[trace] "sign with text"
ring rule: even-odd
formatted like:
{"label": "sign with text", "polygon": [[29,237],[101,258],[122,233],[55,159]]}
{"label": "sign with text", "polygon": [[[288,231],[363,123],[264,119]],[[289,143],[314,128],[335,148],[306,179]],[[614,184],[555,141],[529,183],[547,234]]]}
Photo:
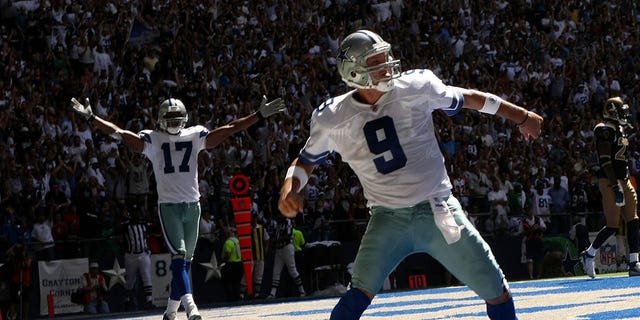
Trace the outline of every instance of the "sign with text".
{"label": "sign with text", "polygon": [[53,301],[55,314],[75,313],[83,311],[83,306],[71,302],[70,297],[72,292],[76,289],[84,285],[83,273],[88,272],[88,258],[47,261],[38,261],[40,306],[39,309],[40,315],[48,315],[48,301],[47,297],[49,294],[53,295]]}

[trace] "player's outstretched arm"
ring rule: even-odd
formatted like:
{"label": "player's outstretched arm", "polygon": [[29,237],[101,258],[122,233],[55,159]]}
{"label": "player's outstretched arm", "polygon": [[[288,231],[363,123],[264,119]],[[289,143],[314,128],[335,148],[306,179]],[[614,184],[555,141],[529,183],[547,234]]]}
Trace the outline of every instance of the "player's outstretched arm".
{"label": "player's outstretched arm", "polygon": [[210,132],[206,140],[206,148],[210,149],[215,147],[221,143],[231,135],[241,131],[245,130],[260,120],[281,112],[285,110],[286,108],[284,100],[280,98],[267,102],[266,96],[263,96],[260,108],[249,116],[237,119],[215,129]]}
{"label": "player's outstretched arm", "polygon": [[292,218],[296,216],[298,212],[302,212],[304,209],[303,197],[300,193],[308,181],[308,176],[312,173],[314,166],[302,164],[297,157],[292,163],[288,170],[283,183],[278,203],[278,207],[281,213],[286,217]]}
{"label": "player's outstretched arm", "polygon": [[136,152],[143,152],[144,144],[138,135],[128,130],[124,130],[112,123],[93,114],[90,103],[89,98],[85,98],[85,103],[83,104],[78,101],[74,96],[71,100],[73,110],[81,117],[90,123],[94,125],[105,134],[115,134],[119,135],[125,145]]}
{"label": "player's outstretched arm", "polygon": [[528,139],[529,137],[537,138],[541,132],[542,124],[544,120],[543,117],[535,113],[508,101],[502,99],[492,94],[472,89],[462,89],[465,103],[463,107],[476,110],[485,113],[499,115],[516,123],[520,132]]}

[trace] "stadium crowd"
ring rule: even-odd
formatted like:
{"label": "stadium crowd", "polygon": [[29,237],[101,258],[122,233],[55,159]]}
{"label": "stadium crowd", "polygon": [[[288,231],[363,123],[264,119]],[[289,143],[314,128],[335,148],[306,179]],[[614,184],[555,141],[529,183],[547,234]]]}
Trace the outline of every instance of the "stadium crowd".
{"label": "stadium crowd", "polygon": [[[405,69],[429,68],[447,83],[494,92],[546,117],[542,137],[525,141],[513,123],[466,110],[452,118],[440,113],[434,118],[456,195],[487,235],[515,227],[501,216],[522,217],[527,199],[548,194],[554,205],[539,215],[566,217],[548,220],[549,232],[568,235],[573,216],[602,210],[596,178],[599,167],[592,143],[594,125],[600,121],[603,100],[618,95],[632,107],[632,124],[637,122],[640,64],[636,51],[640,46],[640,12],[635,1],[562,1],[558,0],[504,1],[367,1],[345,0],[323,1],[277,0],[251,1],[0,1],[0,212],[1,216],[0,251],[4,252],[15,243],[43,244],[36,248],[40,259],[87,257],[96,260],[119,253],[115,229],[127,204],[142,204],[152,230],[159,231],[154,180],[146,160],[126,149],[118,140],[93,129],[70,108],[70,97],[89,97],[96,114],[134,132],[155,126],[158,103],[169,97],[181,98],[190,113],[191,123],[214,128],[257,109],[262,96],[284,98],[288,110],[228,140],[221,147],[200,153],[200,186],[203,216],[214,216],[214,232],[222,242],[225,228],[233,223],[228,182],[233,175],[241,173],[251,178],[255,212],[266,223],[278,215],[277,200],[285,169],[307,139],[309,114],[325,99],[347,90],[334,69],[340,39],[360,27],[370,28],[397,46],[393,52]],[[356,177],[336,155],[329,166],[318,167],[305,190],[306,210],[295,222],[309,240],[357,241],[367,217],[366,204]],[[629,141],[633,175],[640,173],[637,124]],[[51,237],[32,237],[34,227],[50,221]],[[498,189],[510,196],[507,204],[490,202],[489,193]],[[152,251],[163,252],[160,235],[149,245]],[[567,192],[549,192],[556,184]],[[107,246],[91,240],[110,239]],[[45,244],[56,242],[53,253]],[[85,240],[79,250],[74,243]]]}

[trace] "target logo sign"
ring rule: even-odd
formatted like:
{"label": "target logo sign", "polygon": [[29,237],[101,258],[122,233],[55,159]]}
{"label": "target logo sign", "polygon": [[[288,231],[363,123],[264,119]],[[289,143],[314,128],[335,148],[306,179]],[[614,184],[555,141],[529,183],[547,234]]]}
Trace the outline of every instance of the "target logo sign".
{"label": "target logo sign", "polygon": [[250,186],[250,182],[249,178],[245,176],[240,174],[241,175],[236,175],[232,177],[229,183],[230,185],[230,189],[233,194],[237,196],[246,194],[249,190]]}

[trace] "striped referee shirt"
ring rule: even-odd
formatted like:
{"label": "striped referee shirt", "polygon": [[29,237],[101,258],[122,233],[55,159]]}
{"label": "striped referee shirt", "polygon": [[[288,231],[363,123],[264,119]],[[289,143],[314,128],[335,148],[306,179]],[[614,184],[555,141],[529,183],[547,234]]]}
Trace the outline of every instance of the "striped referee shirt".
{"label": "striped referee shirt", "polygon": [[279,221],[276,228],[276,246],[278,249],[284,247],[292,242],[293,236],[293,226],[290,218],[285,218],[285,221]]}
{"label": "striped referee shirt", "polygon": [[124,231],[124,236],[126,243],[126,252],[136,254],[145,252],[148,250],[146,241],[147,235],[147,229],[145,223],[134,223],[128,220],[123,223]]}

